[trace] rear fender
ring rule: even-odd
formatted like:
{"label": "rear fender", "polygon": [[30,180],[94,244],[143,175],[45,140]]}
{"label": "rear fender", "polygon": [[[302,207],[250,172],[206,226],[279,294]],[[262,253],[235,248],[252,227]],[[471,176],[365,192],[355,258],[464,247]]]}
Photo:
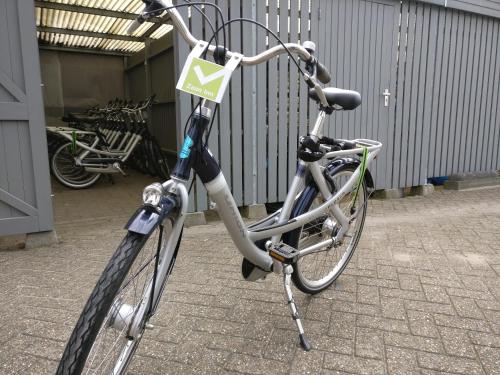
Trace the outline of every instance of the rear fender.
{"label": "rear fender", "polygon": [[[332,161],[325,167],[325,176],[328,180],[328,176],[332,176],[338,171],[346,166],[350,165],[356,168],[361,164],[360,160],[353,158],[340,158]],[[368,189],[368,193],[371,194],[375,189],[373,177],[368,168],[365,171],[364,178],[366,182]]]}

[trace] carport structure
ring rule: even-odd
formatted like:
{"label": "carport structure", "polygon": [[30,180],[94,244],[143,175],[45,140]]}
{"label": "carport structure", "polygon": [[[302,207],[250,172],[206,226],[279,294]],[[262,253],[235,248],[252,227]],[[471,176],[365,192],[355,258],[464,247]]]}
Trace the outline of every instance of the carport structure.
{"label": "carport structure", "polygon": [[148,41],[160,38],[170,30],[171,26],[164,24],[166,19],[154,18],[144,23],[131,35],[127,35],[127,29],[143,7],[142,0],[119,1],[115,0],[64,0],[56,2],[48,0],[35,0],[36,14],[37,35],[40,47],[44,49],[49,49],[92,52],[101,54],[105,51],[118,54],[129,55],[142,49]]}
{"label": "carport structure", "polygon": [[[131,36],[125,33],[143,6],[141,0],[72,0],[52,1],[48,0],[26,1],[0,0],[0,96],[0,235],[50,231],[53,227],[50,181],[48,165],[42,90],[46,90],[41,81],[38,49],[62,52],[71,52],[122,57],[126,57],[143,49],[151,42],[165,35],[171,28],[166,19],[154,18],[142,25]],[[33,37],[37,33],[38,45]]]}

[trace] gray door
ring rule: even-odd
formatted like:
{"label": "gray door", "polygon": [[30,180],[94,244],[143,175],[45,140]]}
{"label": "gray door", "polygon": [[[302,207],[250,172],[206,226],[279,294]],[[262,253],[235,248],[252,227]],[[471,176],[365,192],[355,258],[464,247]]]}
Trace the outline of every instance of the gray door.
{"label": "gray door", "polygon": [[33,1],[0,0],[0,235],[34,232],[51,230],[53,225],[45,128],[40,82],[39,59],[36,38]]}
{"label": "gray door", "polygon": [[[332,86],[359,91],[362,95],[362,106],[354,111],[342,113],[335,113],[330,117],[329,135],[333,137],[351,139],[360,137],[380,140],[384,145],[383,151],[379,156],[372,171],[376,179],[375,184],[377,189],[389,188],[392,158],[392,149],[395,114],[395,89],[397,57],[398,29],[400,2],[391,0],[339,0],[333,1],[325,0],[320,3],[320,25],[317,31],[313,28],[312,40],[319,40],[320,59],[330,68],[332,75]],[[387,103],[383,92],[390,93]],[[326,55],[321,56],[321,51],[327,51]],[[318,31],[318,36],[313,35]],[[328,49],[327,43],[331,44]]]}

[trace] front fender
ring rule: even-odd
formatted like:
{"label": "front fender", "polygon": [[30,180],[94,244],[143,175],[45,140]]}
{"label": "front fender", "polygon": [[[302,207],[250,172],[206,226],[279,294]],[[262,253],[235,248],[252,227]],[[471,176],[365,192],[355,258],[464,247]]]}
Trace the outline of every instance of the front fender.
{"label": "front fender", "polygon": [[177,209],[177,203],[173,197],[163,197],[159,210],[150,206],[144,205],[137,209],[125,226],[125,229],[132,232],[145,235],[151,234],[156,227],[168,216],[172,214]]}

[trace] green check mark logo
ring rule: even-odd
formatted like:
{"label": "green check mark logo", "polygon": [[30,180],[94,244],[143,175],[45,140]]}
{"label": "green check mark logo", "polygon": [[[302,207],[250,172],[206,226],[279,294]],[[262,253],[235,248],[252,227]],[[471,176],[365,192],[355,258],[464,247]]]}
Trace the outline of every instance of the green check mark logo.
{"label": "green check mark logo", "polygon": [[217,72],[205,76],[200,66],[201,65],[195,65],[193,69],[196,74],[198,79],[203,86],[225,75],[225,71],[221,70]]}

